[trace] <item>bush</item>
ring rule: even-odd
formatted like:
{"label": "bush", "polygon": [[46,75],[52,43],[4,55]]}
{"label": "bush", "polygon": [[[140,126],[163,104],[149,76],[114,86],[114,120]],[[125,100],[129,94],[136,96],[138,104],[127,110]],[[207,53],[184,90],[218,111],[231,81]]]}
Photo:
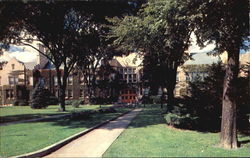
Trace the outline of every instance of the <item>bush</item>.
{"label": "bush", "polygon": [[[220,129],[222,109],[222,104],[223,84],[224,80],[225,70],[222,64],[218,63],[219,64],[214,64],[208,68],[208,76],[202,81],[196,81],[190,83],[190,89],[191,97],[186,96],[184,105],[185,104],[187,108],[187,111],[190,115],[198,118],[198,123],[197,127],[201,130],[212,131],[219,131]],[[249,90],[249,73],[247,77],[239,77],[237,83],[237,123],[238,129],[243,129],[249,126],[248,117],[246,115],[250,113]]]}
{"label": "bush", "polygon": [[20,101],[19,104],[19,106],[29,106],[29,105],[28,101]]}
{"label": "bush", "polygon": [[13,106],[19,106],[19,102],[17,100],[13,102]]}
{"label": "bush", "polygon": [[82,101],[80,100],[75,100],[72,102],[72,106],[75,108],[79,108],[80,105]]}
{"label": "bush", "polygon": [[13,102],[13,106],[28,106],[29,104],[29,102],[24,100],[16,100]]}
{"label": "bush", "polygon": [[82,100],[65,100],[65,105],[73,105],[74,102],[79,102],[79,104],[84,104],[84,101]]}
{"label": "bush", "polygon": [[48,96],[47,105],[57,105],[59,102],[58,98],[47,89],[45,89],[46,96]]}
{"label": "bush", "polygon": [[47,95],[47,91],[43,88],[38,85],[40,84],[37,84],[34,89],[32,93],[31,100],[31,108],[35,109],[39,109],[46,108],[48,105],[49,96]]}
{"label": "bush", "polygon": [[89,110],[89,111],[76,112],[72,112],[71,115],[71,119],[76,120],[78,120],[87,119],[91,117],[91,114],[93,114],[93,112]]}
{"label": "bush", "polygon": [[99,109],[99,112],[102,113],[113,113],[118,112],[114,109],[116,108],[111,107],[110,108],[104,109]]}
{"label": "bush", "polygon": [[150,100],[152,100],[152,103],[155,104],[161,104],[161,97],[156,95],[157,96],[150,96]]}
{"label": "bush", "polygon": [[186,105],[181,103],[177,103],[177,105],[173,106],[173,109],[171,113],[166,113],[164,117],[168,125],[169,125],[180,128],[193,129],[197,127],[198,122],[198,118],[194,116],[191,115],[189,111],[187,106]]}
{"label": "bush", "polygon": [[91,115],[99,113],[114,113],[117,111],[112,107],[105,109],[94,110],[90,110],[79,112],[72,112],[70,118],[74,120],[79,120],[88,119],[92,116]]}

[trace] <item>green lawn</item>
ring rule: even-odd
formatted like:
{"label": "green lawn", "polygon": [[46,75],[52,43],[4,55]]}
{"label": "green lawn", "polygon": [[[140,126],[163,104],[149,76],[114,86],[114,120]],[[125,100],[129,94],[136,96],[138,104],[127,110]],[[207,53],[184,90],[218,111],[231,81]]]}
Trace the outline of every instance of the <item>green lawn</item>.
{"label": "green lawn", "polygon": [[182,130],[171,128],[166,125],[160,110],[158,106],[157,108],[147,108],[136,117],[134,121],[130,124],[129,128],[122,133],[118,138],[105,153],[103,156],[106,157],[178,157],[198,157],[196,156],[203,157],[213,156],[216,157],[241,157],[250,157],[250,136],[239,135],[239,141],[244,142],[248,142],[243,145],[240,149],[234,150],[225,150],[217,147],[219,137],[219,133],[203,133],[194,131]]}
{"label": "green lawn", "polygon": [[92,115],[90,118],[82,120],[72,120],[68,118],[54,119],[43,121],[28,123],[23,123],[12,125],[4,126],[0,126],[0,157],[7,157],[26,153],[38,150],[55,143],[72,135],[89,128],[108,119],[110,119],[124,112],[130,110],[125,108],[120,108],[116,113],[112,113],[100,114],[100,113]]}
{"label": "green lawn", "polygon": [[[52,116],[54,115],[65,114],[69,113],[73,111],[80,111],[92,109],[97,109],[101,106],[99,105],[82,105],[78,108],[74,108],[71,106],[66,106],[66,112],[58,112],[59,105],[52,105],[44,109],[33,109],[28,106],[20,106],[2,107],[0,109],[0,123],[3,123],[17,121],[30,119],[37,118]],[[102,107],[109,107],[112,105],[102,105]]]}

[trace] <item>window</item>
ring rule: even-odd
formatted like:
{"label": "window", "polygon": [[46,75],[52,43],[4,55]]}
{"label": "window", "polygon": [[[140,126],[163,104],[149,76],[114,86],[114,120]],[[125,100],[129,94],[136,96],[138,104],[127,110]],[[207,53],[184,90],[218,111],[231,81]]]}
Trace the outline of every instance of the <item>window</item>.
{"label": "window", "polygon": [[58,85],[58,81],[57,76],[54,76],[54,84],[55,86]]}
{"label": "window", "polygon": [[130,81],[131,78],[132,80],[132,75],[130,73],[128,76]]}
{"label": "window", "polygon": [[85,76],[81,75],[79,81],[82,86],[84,83],[84,77]]}
{"label": "window", "polygon": [[73,91],[72,90],[68,90],[68,98],[72,98],[73,96]]}
{"label": "window", "polygon": [[128,73],[131,73],[132,71],[132,69],[130,68],[128,68]]}
{"label": "window", "polygon": [[135,80],[137,76],[136,74],[133,74],[133,79]]}
{"label": "window", "polygon": [[9,94],[9,90],[6,90],[6,98],[8,99],[10,97]]}
{"label": "window", "polygon": [[14,97],[14,91],[12,90],[6,90],[6,98],[9,99],[13,99]]}
{"label": "window", "polygon": [[72,75],[68,77],[68,85],[73,85],[73,76]]}
{"label": "window", "polygon": [[12,70],[16,69],[15,68],[15,64],[10,65],[12,66]]}
{"label": "window", "polygon": [[120,68],[119,71],[121,75],[123,72],[123,68]]}
{"label": "window", "polygon": [[190,81],[190,76],[188,74],[186,77],[186,81]]}
{"label": "window", "polygon": [[80,95],[79,96],[83,98],[84,96],[84,90],[82,89],[80,89]]}
{"label": "window", "polygon": [[1,75],[0,77],[0,86],[1,84]]}
{"label": "window", "polygon": [[180,81],[179,78],[179,72],[177,72],[176,75],[176,80],[177,82]]}
{"label": "window", "polygon": [[9,85],[14,85],[18,84],[18,76],[13,76],[9,77]]}
{"label": "window", "polygon": [[124,78],[124,80],[127,80],[127,75],[125,73]]}

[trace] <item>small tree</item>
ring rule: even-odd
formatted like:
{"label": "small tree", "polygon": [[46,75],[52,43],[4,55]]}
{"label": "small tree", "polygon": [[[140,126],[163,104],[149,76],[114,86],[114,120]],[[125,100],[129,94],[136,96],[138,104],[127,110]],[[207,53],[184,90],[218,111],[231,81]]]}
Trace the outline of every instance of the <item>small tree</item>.
{"label": "small tree", "polygon": [[49,98],[50,97],[46,95],[47,93],[46,89],[45,89],[38,83],[35,87],[32,93],[31,100],[31,105],[30,103],[31,108],[35,109],[39,109],[46,108],[48,106],[47,102]]}

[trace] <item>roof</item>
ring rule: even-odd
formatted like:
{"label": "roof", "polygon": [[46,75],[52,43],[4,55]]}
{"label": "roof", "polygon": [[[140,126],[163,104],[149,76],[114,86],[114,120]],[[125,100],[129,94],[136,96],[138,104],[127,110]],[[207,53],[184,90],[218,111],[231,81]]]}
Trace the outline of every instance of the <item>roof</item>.
{"label": "roof", "polygon": [[11,58],[9,54],[4,52],[3,55],[0,55],[0,62],[7,62],[11,60],[12,58],[12,56]]}
{"label": "roof", "polygon": [[113,61],[114,60],[118,61],[117,62],[116,64],[118,64],[115,66],[124,67],[137,67],[141,65],[143,60],[143,58],[137,53],[131,53],[127,56],[123,55],[124,56],[119,57],[121,56],[114,57]]}
{"label": "roof", "polygon": [[248,53],[240,54],[240,62],[241,64],[245,64],[250,63],[250,51],[246,52]]}
{"label": "roof", "polygon": [[192,58],[193,58],[191,61],[191,59],[187,61],[186,61],[184,65],[194,65],[205,64],[209,64],[218,63],[216,62],[220,61],[220,57],[219,56],[207,55],[207,53],[193,53]]}
{"label": "roof", "polygon": [[37,64],[36,62],[22,62],[25,66],[26,69],[33,70],[34,68]]}

